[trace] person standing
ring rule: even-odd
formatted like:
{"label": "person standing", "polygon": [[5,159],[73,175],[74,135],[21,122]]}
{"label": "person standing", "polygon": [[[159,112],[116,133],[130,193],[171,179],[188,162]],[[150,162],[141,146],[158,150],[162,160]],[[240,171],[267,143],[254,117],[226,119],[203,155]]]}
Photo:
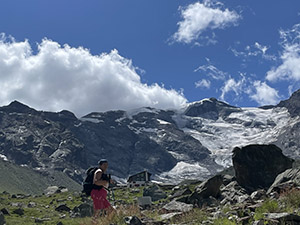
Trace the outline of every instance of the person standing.
{"label": "person standing", "polygon": [[113,208],[107,199],[107,195],[108,189],[110,183],[113,183],[113,180],[105,173],[108,167],[108,161],[105,159],[101,159],[98,163],[100,168],[96,170],[94,174],[93,184],[93,188],[91,192],[91,197],[93,201],[94,211],[94,219],[96,219],[100,214],[101,210],[103,210],[107,213],[111,213],[113,210]]}

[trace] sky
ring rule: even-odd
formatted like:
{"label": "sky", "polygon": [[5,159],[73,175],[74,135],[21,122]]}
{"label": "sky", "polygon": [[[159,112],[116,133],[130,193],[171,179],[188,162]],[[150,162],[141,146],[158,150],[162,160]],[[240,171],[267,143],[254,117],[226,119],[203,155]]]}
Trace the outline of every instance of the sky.
{"label": "sky", "polygon": [[0,2],[0,105],[8,105],[12,100],[17,100],[36,109],[51,111],[70,110],[79,117],[92,112],[122,109],[126,110],[142,107],[151,107],[165,109],[179,109],[191,102],[213,97],[238,107],[255,107],[270,104],[274,105],[287,98],[300,87],[300,0],[225,0],[221,1],[205,0],[201,1],[181,0],[105,0],[71,0],[11,0]]}

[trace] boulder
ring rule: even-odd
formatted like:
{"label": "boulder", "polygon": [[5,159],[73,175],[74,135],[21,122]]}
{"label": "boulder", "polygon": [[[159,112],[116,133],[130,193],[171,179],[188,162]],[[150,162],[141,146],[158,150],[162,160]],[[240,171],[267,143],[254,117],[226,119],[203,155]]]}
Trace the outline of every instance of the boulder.
{"label": "boulder", "polygon": [[83,203],[78,206],[75,206],[71,213],[70,217],[82,217],[80,218],[85,217],[91,217],[93,214],[93,206],[87,203]]}
{"label": "boulder", "polygon": [[271,194],[269,193],[274,192],[281,193],[282,191],[286,191],[291,189],[294,187],[299,187],[300,185],[300,168],[295,168],[297,169],[289,169],[278,175],[273,183],[269,189],[268,188],[267,194]]}
{"label": "boulder", "polygon": [[143,224],[140,219],[136,216],[128,216],[130,217],[125,217],[125,219],[124,219],[126,224],[133,225],[143,225]]}
{"label": "boulder", "polygon": [[67,192],[69,190],[65,187],[61,186],[60,187],[54,186],[49,186],[48,188],[44,190],[44,194],[48,196],[57,193]]}
{"label": "boulder", "polygon": [[65,204],[60,204],[59,206],[55,208],[55,211],[62,212],[69,212],[71,209]]}
{"label": "boulder", "polygon": [[272,145],[249,145],[241,148],[237,147],[234,148],[232,158],[237,182],[250,193],[258,189],[268,189],[274,181],[277,175],[290,168],[292,168],[293,160],[287,157],[282,154],[282,150],[276,146],[271,144]]}
{"label": "boulder", "polygon": [[7,208],[2,208],[0,211],[1,212],[5,215],[10,215],[10,214]]}
{"label": "boulder", "polygon": [[192,191],[188,188],[184,188],[182,189],[178,190],[169,198],[173,199],[181,196],[192,194]]}
{"label": "boulder", "polygon": [[260,200],[266,198],[266,191],[263,189],[259,189],[261,190],[254,191],[253,194],[252,192],[250,196],[252,200]]}
{"label": "boulder", "polygon": [[275,220],[279,222],[279,224],[300,224],[300,216],[295,214],[285,213],[269,213],[265,215],[265,218],[271,220]]}
{"label": "boulder", "polygon": [[165,221],[166,222],[172,219],[172,220],[176,220],[177,218],[181,217],[182,213],[183,212],[172,212],[174,213],[169,213],[160,215],[160,217],[161,221]]}
{"label": "boulder", "polygon": [[0,225],[5,225],[6,223],[5,218],[2,212],[0,210]]}
{"label": "boulder", "polygon": [[20,208],[16,209],[12,212],[15,214],[16,214],[20,216],[24,215],[24,209]]}
{"label": "boulder", "polygon": [[47,195],[52,195],[56,193],[58,193],[59,187],[55,186],[49,186],[48,188],[44,190],[44,194]]}
{"label": "boulder", "polygon": [[162,209],[167,213],[176,212],[188,212],[192,210],[193,209],[193,205],[192,204],[188,204],[181,202],[179,202],[174,200],[168,203],[169,204],[164,205]]}
{"label": "boulder", "polygon": [[221,202],[219,202],[223,205],[224,205],[228,204],[226,203],[233,204],[243,201],[241,200],[245,200],[248,198],[245,198],[247,193],[247,191],[238,184],[237,181],[232,181],[232,182],[225,186],[221,188],[221,198],[220,196]]}
{"label": "boulder", "polygon": [[204,181],[195,188],[195,190],[192,195],[188,197],[188,201],[187,203],[191,204],[195,204],[200,205],[200,202],[203,202],[203,199],[207,199],[210,197],[216,198],[219,197],[220,193],[220,188],[223,183],[223,179],[221,175],[217,175],[213,177],[205,181]]}
{"label": "boulder", "polygon": [[145,188],[143,192],[143,196],[150,196],[152,200],[153,201],[157,201],[163,199],[167,197],[167,194],[157,185],[152,185],[152,186]]}

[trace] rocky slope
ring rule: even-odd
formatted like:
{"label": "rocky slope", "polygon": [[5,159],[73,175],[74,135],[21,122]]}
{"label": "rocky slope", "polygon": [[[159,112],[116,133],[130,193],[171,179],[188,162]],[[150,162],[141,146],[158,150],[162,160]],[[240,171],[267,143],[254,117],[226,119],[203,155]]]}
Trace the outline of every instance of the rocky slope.
{"label": "rocky slope", "polygon": [[101,158],[107,158],[110,163],[109,172],[116,176],[121,180],[136,172],[146,169],[153,174],[153,179],[175,183],[185,179],[206,179],[232,164],[231,155],[234,147],[242,147],[249,144],[265,144],[274,143],[282,149],[284,154],[293,158],[299,158],[300,136],[299,138],[300,120],[298,115],[300,96],[300,91],[293,93],[291,98],[277,105],[260,108],[238,108],[219,101],[213,98],[192,103],[180,111],[144,108],[128,111],[111,111],[100,113],[91,113],[81,118],[77,118],[73,113],[67,111],[51,112],[37,111],[19,102],[15,101],[7,106],[0,107],[0,157],[17,165],[31,169],[43,175],[51,177],[53,173],[64,173],[77,182],[81,182],[86,169],[95,164]]}

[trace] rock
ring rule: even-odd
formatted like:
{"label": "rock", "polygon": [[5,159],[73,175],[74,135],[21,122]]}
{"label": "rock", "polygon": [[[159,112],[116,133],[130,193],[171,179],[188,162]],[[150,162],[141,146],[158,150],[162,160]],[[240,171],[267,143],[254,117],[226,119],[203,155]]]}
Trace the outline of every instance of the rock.
{"label": "rock", "polygon": [[143,197],[138,197],[138,204],[139,206],[144,208],[149,207],[151,206],[152,202],[151,197],[149,196],[141,196]]}
{"label": "rock", "polygon": [[71,209],[65,204],[60,204],[59,206],[55,208],[55,211],[62,212],[69,212]]}
{"label": "rock", "polygon": [[[209,205],[210,205],[212,199],[208,199],[211,197],[213,197],[213,199],[219,197],[220,193],[220,188],[223,182],[223,179],[221,175],[217,175],[203,182],[195,188],[195,191],[187,198],[186,203],[201,206],[202,204]],[[209,201],[205,201],[206,198]]]}
{"label": "rock", "polygon": [[0,225],[5,225],[6,223],[4,215],[0,210]]}
{"label": "rock", "polygon": [[250,221],[252,217],[250,216],[244,216],[246,217],[238,218],[237,220],[238,224],[240,224],[244,225],[249,224],[249,220]]}
{"label": "rock", "polygon": [[300,216],[295,214],[283,213],[269,213],[265,215],[265,218],[268,219],[275,220],[279,221],[280,224],[300,224]]}
{"label": "rock", "polygon": [[42,223],[47,221],[51,221],[51,219],[49,218],[35,218],[35,223]]}
{"label": "rock", "polygon": [[16,209],[12,212],[15,214],[16,214],[20,216],[24,215],[24,209],[20,208]]}
{"label": "rock", "polygon": [[252,200],[256,200],[265,199],[266,197],[266,191],[262,189],[255,191],[252,193],[251,193],[250,197]]}
{"label": "rock", "polygon": [[166,221],[172,219],[177,219],[175,218],[183,214],[181,213],[183,212],[172,212],[174,213],[169,213],[160,215],[160,219],[163,221]]}
{"label": "rock", "polygon": [[201,183],[201,184],[196,187],[195,192],[202,198],[207,198],[211,196],[214,197],[218,197],[220,194],[220,186],[222,185],[223,181],[223,179],[221,175],[217,175],[213,177]]}
{"label": "rock", "polygon": [[179,197],[184,195],[188,195],[192,193],[192,192],[189,188],[185,188],[181,190],[178,190],[170,197],[171,199]]}
{"label": "rock", "polygon": [[223,177],[223,183],[225,186],[232,182],[235,178],[233,178],[235,177],[227,174],[226,173]]}
{"label": "rock", "polygon": [[226,186],[221,188],[221,205],[229,204],[233,204],[237,203],[241,200],[240,198],[241,196],[245,196],[247,193],[245,189],[240,186],[237,182],[238,181],[233,181]]}
{"label": "rock", "polygon": [[135,216],[130,217],[132,216],[128,217],[124,217],[126,218],[124,219],[126,224],[133,225],[143,225],[143,224],[139,218]]}
{"label": "rock", "polygon": [[163,199],[167,197],[166,193],[157,185],[152,185],[152,186],[145,188],[143,192],[143,196],[150,196],[152,200],[153,201],[157,201]]}
{"label": "rock", "polygon": [[232,158],[235,171],[236,177],[237,182],[250,193],[258,189],[265,189],[269,188],[274,181],[277,175],[288,169],[292,167],[293,160],[283,155],[281,149],[274,145],[249,145],[242,148],[236,147],[234,149]]}
{"label": "rock", "polygon": [[193,209],[193,205],[192,204],[188,204],[181,202],[179,202],[174,200],[170,202],[162,207],[162,209],[168,213],[175,212],[188,212],[192,210]]}
{"label": "rock", "polygon": [[0,211],[5,215],[10,215],[10,214],[7,208],[2,208]]}
{"label": "rock", "polygon": [[256,221],[255,221],[251,224],[254,225],[264,225],[264,221],[262,220],[258,220]]}
{"label": "rock", "polygon": [[300,185],[300,168],[295,168],[297,169],[289,169],[278,175],[273,183],[269,189],[268,188],[267,194],[271,194],[269,193],[274,192],[280,193],[283,191],[287,191],[293,188],[294,187],[299,187]]}
{"label": "rock", "polygon": [[58,193],[59,187],[55,186],[49,186],[48,188],[44,190],[44,194],[47,195],[52,195],[56,193]]}
{"label": "rock", "polygon": [[71,213],[70,217],[82,217],[80,218],[85,217],[91,217],[93,214],[93,206],[87,203],[83,203],[78,206],[74,207],[74,208]]}
{"label": "rock", "polygon": [[32,208],[36,207],[36,203],[34,202],[29,202],[27,206],[29,207],[27,208]]}

